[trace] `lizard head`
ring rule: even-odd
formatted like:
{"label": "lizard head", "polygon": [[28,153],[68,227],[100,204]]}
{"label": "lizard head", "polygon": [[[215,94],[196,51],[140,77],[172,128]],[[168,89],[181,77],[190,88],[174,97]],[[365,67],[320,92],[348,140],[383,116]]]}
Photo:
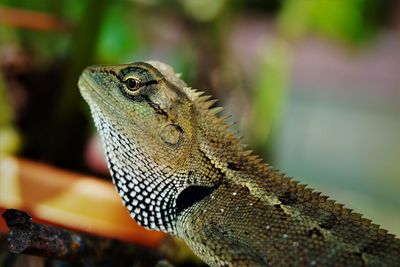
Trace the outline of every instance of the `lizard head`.
{"label": "lizard head", "polygon": [[[188,161],[198,145],[195,130],[197,111],[192,100],[195,96],[190,94],[186,85],[174,72],[170,66],[159,62],[140,63],[109,66],[95,66],[89,67],[82,73],[78,84],[82,95],[90,107],[97,128],[102,138],[111,175],[118,192],[133,218],[142,225],[148,228],[170,232],[174,232],[174,224],[179,208],[178,197],[183,190],[196,183],[189,179],[196,179],[196,166]],[[190,191],[188,196],[192,197]]]}
{"label": "lizard head", "polygon": [[[178,166],[191,142],[192,105],[187,96],[179,88],[184,83],[177,78],[169,66],[158,62],[151,62],[168,72],[165,76],[153,64],[139,62],[131,64],[108,66],[96,66],[88,67],[83,73],[79,82],[79,87],[84,98],[89,104],[96,121],[100,134],[104,135],[104,124],[107,124],[122,136],[137,144],[147,155],[157,160],[157,165]],[[106,143],[112,140],[104,139]],[[118,144],[118,139],[113,141]]]}

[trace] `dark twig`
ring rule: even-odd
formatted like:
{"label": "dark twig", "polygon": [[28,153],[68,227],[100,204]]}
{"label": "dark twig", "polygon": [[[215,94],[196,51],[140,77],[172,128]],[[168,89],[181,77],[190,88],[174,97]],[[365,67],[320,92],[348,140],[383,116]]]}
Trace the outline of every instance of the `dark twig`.
{"label": "dark twig", "polygon": [[13,209],[8,209],[2,215],[6,222],[10,230],[8,238],[8,247],[11,252],[27,254],[51,258],[74,261],[108,262],[114,266],[131,266],[134,264],[141,266],[154,266],[161,257],[156,251],[143,247],[133,245],[110,239],[91,236],[85,234],[69,231],[59,228],[32,222],[31,216],[24,212]]}

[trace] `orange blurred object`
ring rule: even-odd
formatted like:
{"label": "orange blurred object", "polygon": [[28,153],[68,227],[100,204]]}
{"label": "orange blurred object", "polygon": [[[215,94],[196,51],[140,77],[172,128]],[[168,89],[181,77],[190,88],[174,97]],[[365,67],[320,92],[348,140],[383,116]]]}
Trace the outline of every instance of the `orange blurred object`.
{"label": "orange blurred object", "polygon": [[[24,210],[32,214],[33,218],[63,227],[93,234],[132,242],[152,247],[157,247],[165,235],[161,232],[149,231],[138,225],[131,219],[126,209],[123,205],[111,182],[104,181],[97,178],[55,168],[41,163],[10,157],[0,157],[0,211],[9,208]],[[1,218],[0,229],[5,230],[4,222]]]}
{"label": "orange blurred object", "polygon": [[15,8],[0,6],[0,24],[3,24],[16,27],[30,29],[34,30],[51,31],[65,31],[70,29],[71,25],[60,19],[56,17],[42,12],[32,11]]}

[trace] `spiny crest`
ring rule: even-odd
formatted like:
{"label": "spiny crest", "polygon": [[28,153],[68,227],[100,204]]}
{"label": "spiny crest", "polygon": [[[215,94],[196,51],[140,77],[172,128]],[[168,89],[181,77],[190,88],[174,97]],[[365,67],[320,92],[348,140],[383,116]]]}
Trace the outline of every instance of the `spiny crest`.
{"label": "spiny crest", "polygon": [[[219,116],[217,115],[223,111],[223,107],[217,107],[211,108],[218,100],[212,99],[210,95],[204,95],[204,92],[187,86],[183,86],[183,90],[191,101],[193,102],[203,116],[207,118],[211,125],[209,126],[214,126],[216,130],[223,134],[224,138],[228,138],[239,146],[240,146],[240,138],[235,132],[231,127],[235,124],[227,121],[231,116]],[[184,83],[179,77],[181,76],[175,73],[174,80],[177,79]],[[172,68],[168,71],[171,72]]]}
{"label": "spiny crest", "polygon": [[207,118],[209,122],[211,122],[214,127],[224,134],[224,136],[228,138],[232,138],[232,140],[238,140],[239,144],[239,137],[234,134],[235,131],[231,128],[234,124],[234,123],[228,121],[232,116],[220,116],[219,114],[223,111],[223,107],[213,107],[218,100],[212,99],[210,95],[204,95],[204,92],[199,91],[195,89],[189,88],[185,88],[185,91],[190,99],[191,99],[203,117]]}
{"label": "spiny crest", "polygon": [[184,91],[191,101],[195,101],[199,98],[204,94],[204,92],[196,89],[194,89],[190,87],[185,86],[184,88],[183,86],[183,91]]}
{"label": "spiny crest", "polygon": [[258,155],[252,154],[253,150],[246,149],[246,144],[241,144],[240,140],[243,139],[238,130],[234,129],[235,122],[230,121],[231,117],[230,115],[219,115],[223,111],[223,107],[212,107],[218,100],[212,99],[210,95],[204,95],[204,92],[199,90],[188,87],[185,87],[184,90],[187,95],[191,101],[195,104],[198,109],[207,120],[210,124],[210,127],[214,126],[214,129],[218,131],[222,136],[225,140],[229,140],[232,144],[237,146],[240,152],[240,155],[248,160],[248,162],[258,165],[263,169],[268,167]]}
{"label": "spiny crest", "polygon": [[[349,218],[354,221],[357,221],[363,225],[369,227],[378,231],[382,235],[388,234],[387,230],[380,228],[380,225],[374,224],[371,220],[364,218],[362,214],[354,212],[352,209],[348,208],[325,195],[321,195],[321,193],[312,188],[308,187],[306,184],[302,184],[290,177],[286,176],[277,169],[272,169],[273,173],[281,176],[283,179],[281,182],[283,187],[290,188],[295,191],[308,201],[311,202],[317,200],[321,204],[325,205],[334,213],[344,218]],[[395,237],[393,234],[393,238]]]}

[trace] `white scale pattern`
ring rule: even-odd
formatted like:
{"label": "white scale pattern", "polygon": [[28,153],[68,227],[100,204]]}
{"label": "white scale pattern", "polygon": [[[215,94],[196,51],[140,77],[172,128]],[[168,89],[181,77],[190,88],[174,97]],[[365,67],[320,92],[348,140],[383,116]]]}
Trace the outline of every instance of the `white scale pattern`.
{"label": "white scale pattern", "polygon": [[157,164],[148,161],[139,147],[125,137],[123,133],[119,133],[118,127],[109,123],[102,113],[93,105],[91,109],[95,124],[102,138],[108,162],[108,166],[115,186],[130,214],[139,224],[147,228],[171,233],[175,235],[176,205],[177,189],[179,185],[174,183],[179,180],[174,177],[163,172],[157,168]]}

